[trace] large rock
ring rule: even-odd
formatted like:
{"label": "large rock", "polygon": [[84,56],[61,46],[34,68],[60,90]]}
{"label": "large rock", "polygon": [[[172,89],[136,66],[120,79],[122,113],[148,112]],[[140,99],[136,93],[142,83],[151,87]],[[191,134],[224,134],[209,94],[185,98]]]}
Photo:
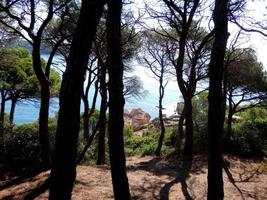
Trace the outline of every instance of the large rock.
{"label": "large rock", "polygon": [[133,130],[136,131],[143,129],[143,128],[149,124],[151,118],[150,115],[141,109],[139,108],[135,109],[131,109],[133,110],[129,113],[126,109],[124,112],[124,119],[127,123],[131,124]]}
{"label": "large rock", "polygon": [[130,113],[127,109],[124,109],[124,122],[130,124],[132,124],[132,119]]}
{"label": "large rock", "polygon": [[[177,115],[172,115],[168,117],[164,114],[163,117],[163,119],[165,126],[169,126],[178,125],[179,120],[179,116]],[[159,128],[160,126],[159,118],[158,117],[154,118],[152,121],[151,119],[151,123],[154,127]]]}

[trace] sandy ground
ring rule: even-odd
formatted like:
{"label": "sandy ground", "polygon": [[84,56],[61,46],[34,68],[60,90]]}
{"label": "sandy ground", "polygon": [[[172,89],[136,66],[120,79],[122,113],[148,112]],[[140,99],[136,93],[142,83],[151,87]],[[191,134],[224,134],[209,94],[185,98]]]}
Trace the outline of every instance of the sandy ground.
{"label": "sandy ground", "polygon": [[[127,163],[128,175],[131,192],[133,199],[144,200],[180,200],[184,199],[189,200],[193,199],[198,200],[202,200],[206,199],[207,183],[207,164],[206,159],[200,156],[195,156],[192,162],[188,161],[183,161],[178,158],[166,159],[162,159],[151,157],[141,157],[143,158],[132,157],[127,159]],[[228,167],[232,176],[232,180],[224,170],[224,181],[225,199],[232,200],[246,199],[267,200],[267,173],[262,170],[262,163],[257,161],[226,157]],[[77,200],[109,200],[113,199],[112,192],[111,178],[108,166],[78,166],[77,171],[77,177],[73,193],[72,199]],[[45,179],[49,174],[49,172],[44,172],[36,176],[23,180],[13,179],[0,181],[0,199],[7,200],[15,200],[24,199],[33,189],[42,184]],[[48,193],[47,191],[36,198],[38,200],[43,200],[48,198]]]}

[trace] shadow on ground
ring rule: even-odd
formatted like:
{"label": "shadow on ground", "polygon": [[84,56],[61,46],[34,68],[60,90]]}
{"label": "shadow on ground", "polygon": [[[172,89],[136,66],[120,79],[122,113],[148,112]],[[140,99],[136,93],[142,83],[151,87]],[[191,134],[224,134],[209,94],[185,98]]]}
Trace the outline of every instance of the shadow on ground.
{"label": "shadow on ground", "polygon": [[[129,172],[136,172],[141,170],[149,172],[153,174],[158,177],[166,177],[160,180],[153,182],[149,179],[145,177],[143,179],[143,183],[139,186],[134,186],[131,190],[137,190],[139,194],[134,196],[134,199],[147,199],[142,197],[144,193],[148,192],[148,189],[155,200],[169,200],[169,196],[171,188],[175,185],[179,183],[181,186],[181,190],[185,200],[192,200],[195,198],[189,193],[187,179],[190,175],[190,173],[194,174],[205,173],[202,168],[205,166],[205,162],[197,156],[193,157],[186,157],[178,155],[178,156],[173,156],[165,159],[159,158],[154,158],[148,161],[138,163],[138,164],[128,166],[127,168]],[[194,162],[194,165],[191,164]],[[190,183],[191,185],[194,183]]]}

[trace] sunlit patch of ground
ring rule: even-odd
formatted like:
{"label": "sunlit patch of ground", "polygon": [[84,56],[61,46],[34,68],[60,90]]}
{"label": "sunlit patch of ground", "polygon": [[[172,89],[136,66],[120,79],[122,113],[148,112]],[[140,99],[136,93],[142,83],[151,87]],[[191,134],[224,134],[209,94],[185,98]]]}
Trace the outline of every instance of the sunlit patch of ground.
{"label": "sunlit patch of ground", "polygon": [[[144,158],[132,157],[127,159],[127,169],[131,192],[133,199],[144,200],[175,200],[190,199],[201,200],[206,199],[207,183],[207,165],[206,158],[199,156],[195,156],[192,162],[178,158],[161,159],[152,157],[142,157]],[[248,200],[252,199],[263,200],[267,199],[267,173],[263,172],[262,163],[258,161],[248,160],[231,157],[225,157],[229,171],[232,175],[232,179],[224,172],[224,179],[225,199],[230,200],[235,200],[244,199]],[[110,172],[108,166],[78,166],[77,171],[77,176],[72,199],[77,200],[108,200],[113,199],[112,194],[112,189]],[[0,181],[0,187],[4,188],[0,193],[0,199],[6,200],[13,199],[17,200],[22,199],[45,180],[48,176],[50,172],[44,172],[35,177],[22,180],[18,182],[11,179]],[[48,198],[48,191],[35,198],[38,200],[43,200]],[[13,180],[15,184],[11,184]]]}

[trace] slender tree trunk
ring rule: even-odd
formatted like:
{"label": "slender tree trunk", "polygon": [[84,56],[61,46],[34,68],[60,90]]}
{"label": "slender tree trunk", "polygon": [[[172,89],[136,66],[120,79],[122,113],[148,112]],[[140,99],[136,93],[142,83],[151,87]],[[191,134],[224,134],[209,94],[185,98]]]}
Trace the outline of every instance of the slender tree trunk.
{"label": "slender tree trunk", "polygon": [[192,102],[190,98],[191,97],[186,97],[185,104],[185,131],[186,129],[185,135],[185,139],[184,154],[187,155],[191,156],[193,152],[193,127],[192,110]]}
{"label": "slender tree trunk", "polygon": [[232,97],[232,93],[230,92],[228,103],[229,105],[228,111],[227,126],[227,130],[225,138],[227,142],[228,143],[231,137],[232,133],[232,128],[233,112]]}
{"label": "slender tree trunk", "polygon": [[229,107],[227,122],[227,128],[226,133],[224,137],[224,147],[223,147],[225,151],[227,151],[231,149],[231,142],[230,142],[232,134],[232,127],[233,113],[232,109]]}
{"label": "slender tree trunk", "polygon": [[185,116],[185,108],[183,108],[182,112],[179,119],[178,128],[178,133],[177,133],[175,146],[176,152],[180,152],[181,151],[182,141],[184,137],[184,132],[183,128]]}
{"label": "slender tree trunk", "polygon": [[226,139],[229,140],[230,140],[232,133],[232,125],[233,115],[232,111],[229,110],[227,121],[227,132]]}
{"label": "slender tree trunk", "polygon": [[208,200],[222,200],[224,197],[223,183],[222,170],[222,164],[223,160],[222,155],[222,147],[223,125],[224,114],[223,109],[223,101],[222,84],[224,63],[224,59],[226,48],[227,41],[228,37],[228,21],[227,17],[228,11],[227,9],[228,5],[228,0],[215,0],[215,8],[213,13],[215,37],[212,50],[209,71],[210,82],[209,89],[209,100],[208,123],[208,146],[209,150],[208,163]]}
{"label": "slender tree trunk", "polygon": [[50,93],[49,86],[45,87],[41,87],[41,101],[39,117],[39,137],[41,149],[42,166],[46,169],[50,167],[51,161],[51,153],[48,129],[49,108]]}
{"label": "slender tree trunk", "polygon": [[[185,119],[185,144],[183,152],[186,155],[192,155],[193,149],[193,128],[192,109],[192,103],[190,98],[190,94],[192,94],[187,91],[188,90],[185,86],[184,84],[183,73],[182,67],[178,68],[180,69],[176,69],[177,78],[178,86],[183,96],[184,102],[184,107],[185,111],[184,115]],[[185,55],[185,38],[181,41],[179,46],[183,47],[183,50],[181,51],[180,49],[179,53],[179,57],[181,57]],[[177,66],[183,66],[183,58],[180,58],[178,63]]]}
{"label": "slender tree trunk", "polygon": [[87,140],[88,142],[89,136],[89,125],[90,127],[89,119],[90,121],[89,116],[89,103],[87,97],[87,96],[83,98],[82,97],[84,106],[83,122],[83,136],[86,142]]}
{"label": "slender tree trunk", "polygon": [[13,128],[14,124],[14,117],[15,109],[17,101],[18,100],[14,97],[15,98],[11,98],[11,102],[10,113],[9,118],[10,128]]}
{"label": "slender tree trunk", "polygon": [[46,77],[42,69],[41,64],[41,59],[40,50],[41,40],[36,37],[34,39],[32,54],[33,60],[33,65],[34,71],[38,80],[40,84],[41,90],[41,98],[39,114],[39,139],[41,151],[41,156],[42,166],[45,170],[46,169],[50,167],[51,160],[50,153],[50,147],[48,129],[49,105],[50,95],[49,83],[48,78],[50,77]]}
{"label": "slender tree trunk", "polygon": [[156,150],[155,153],[156,156],[160,156],[161,152],[161,150],[163,143],[165,133],[165,129],[162,113],[162,109],[159,109],[159,115],[160,127],[161,131],[160,129],[160,135],[158,141],[158,145]]}
{"label": "slender tree trunk", "polygon": [[50,189],[49,200],[67,200],[71,199],[72,188],[76,175],[77,140],[79,132],[80,114],[80,107],[84,77],[93,40],[95,36],[97,26],[103,11],[104,1],[98,0],[90,0],[92,1],[83,0],[82,3],[81,10],[76,29],[72,42],[66,70],[63,77],[60,93],[60,105],[57,128],[55,150],[50,178]]}
{"label": "slender tree trunk", "polygon": [[124,126],[123,116],[124,110],[124,104],[125,102],[123,94],[123,65],[122,61],[121,38],[121,16],[122,4],[121,0],[114,0],[112,1],[108,1],[107,28],[108,54],[108,60],[109,72],[108,70],[109,78],[109,83],[108,87],[109,93],[109,142],[110,158],[112,181],[113,185],[114,199],[117,200],[130,200],[131,198],[126,170],[126,162],[124,148],[123,128]]}
{"label": "slender tree trunk", "polygon": [[[189,117],[193,115],[189,113],[186,112],[190,112],[192,105],[190,108],[190,105],[186,105],[188,100],[188,95],[187,93],[191,94],[191,93],[188,89],[184,83],[185,83],[183,76],[183,72],[184,60],[185,56],[186,42],[188,37],[189,31],[190,26],[191,26],[194,14],[199,5],[199,0],[194,0],[190,12],[191,17],[187,18],[185,13],[189,11],[189,10],[182,14],[183,21],[182,24],[181,31],[179,34],[179,49],[176,67],[175,66],[176,71],[176,75],[178,86],[183,96],[184,101],[185,105],[185,112],[186,128],[185,132],[186,140],[185,144],[184,153],[187,154],[192,154],[192,147],[191,143],[193,143],[193,122],[192,117],[191,118]],[[185,0],[184,5],[185,5],[184,9],[188,9]]]}
{"label": "slender tree trunk", "polygon": [[3,91],[1,91],[1,103],[0,120],[0,161],[2,161],[4,157],[3,154],[4,156],[5,148],[4,135],[4,131],[5,115],[5,105],[6,101],[5,96],[5,92]]}
{"label": "slender tree trunk", "polygon": [[107,94],[106,75],[106,66],[103,62],[100,66],[101,67],[100,74],[100,85],[101,103],[100,109],[99,124],[98,143],[98,150],[97,165],[100,165],[105,164],[105,144],[106,128],[107,118],[106,120],[107,101]]}
{"label": "slender tree trunk", "polygon": [[224,123],[225,121],[225,117],[227,102],[227,97],[228,83],[227,85],[228,81],[228,69],[227,62],[224,66],[224,70],[223,81],[223,114],[224,112],[223,118]]}
{"label": "slender tree trunk", "polygon": [[159,83],[160,83],[159,90],[159,114],[160,130],[160,135],[158,141],[158,145],[156,149],[155,154],[156,156],[160,156],[161,152],[161,150],[163,143],[165,133],[165,129],[162,110],[163,109],[162,102],[164,95],[163,77],[163,72],[161,72],[160,80]]}
{"label": "slender tree trunk", "polygon": [[6,98],[4,93],[6,92],[1,92],[1,104],[0,119],[0,128],[3,129],[4,129],[5,117],[5,110]]}
{"label": "slender tree trunk", "polygon": [[226,132],[223,139],[224,139],[224,147],[223,147],[225,151],[229,151],[231,148],[231,142],[230,142],[232,134],[232,125],[234,110],[233,112],[233,107],[232,103],[231,94],[229,96],[229,105],[228,112],[227,123],[227,127]]}
{"label": "slender tree trunk", "polygon": [[87,93],[84,97],[83,95],[84,110],[83,121],[83,128],[85,129],[83,133],[84,139],[88,142],[91,136],[90,136],[92,129],[91,131],[92,126],[91,122],[91,118],[95,111],[95,107],[98,93],[98,79],[96,79],[95,84],[95,90],[93,98],[92,103],[91,109],[89,109],[88,92]]}
{"label": "slender tree trunk", "polygon": [[90,119],[95,110],[95,105],[97,97],[98,89],[98,78],[95,82],[95,92],[93,97],[91,110],[89,109],[89,105],[88,96],[90,88],[93,82],[92,80],[92,76],[93,72],[91,70],[91,66],[88,71],[89,71],[89,75],[87,85],[85,90],[82,96],[82,100],[84,105],[83,124],[83,136],[86,142],[87,141],[88,141],[90,133]]}

